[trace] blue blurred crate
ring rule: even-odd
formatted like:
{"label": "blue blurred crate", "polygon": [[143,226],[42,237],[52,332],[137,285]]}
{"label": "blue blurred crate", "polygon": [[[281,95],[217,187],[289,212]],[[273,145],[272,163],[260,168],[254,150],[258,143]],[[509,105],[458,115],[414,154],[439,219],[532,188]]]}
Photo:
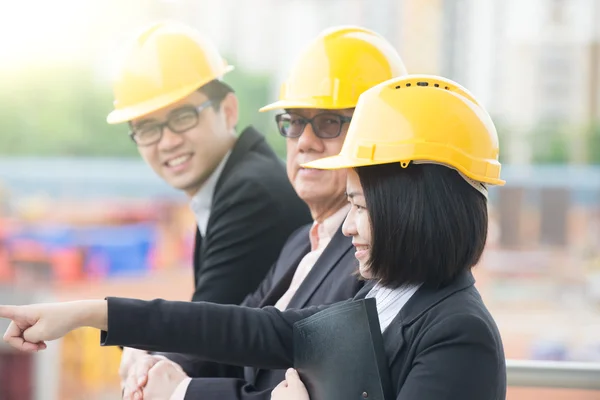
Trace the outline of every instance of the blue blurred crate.
{"label": "blue blurred crate", "polygon": [[84,269],[88,272],[92,272],[110,276],[133,275],[143,274],[148,270],[150,253],[155,244],[156,238],[155,225],[146,223],[116,226],[104,226],[77,228],[64,226],[26,228],[8,238],[8,244],[25,240],[34,242],[41,245],[46,251],[51,252],[58,249],[71,248],[83,248],[87,254]]}
{"label": "blue blurred crate", "polygon": [[73,228],[61,226],[49,226],[47,227],[28,227],[8,237],[7,241],[9,245],[14,242],[23,241],[31,241],[42,245],[46,251],[54,250],[59,248],[72,247],[76,241],[76,234]]}
{"label": "blue blurred crate", "polygon": [[150,252],[154,245],[156,238],[155,227],[149,223],[123,226],[89,228],[83,231],[79,239],[79,244],[87,249],[87,257],[86,268],[101,268],[102,272],[109,276],[138,275],[145,273],[149,268],[149,262]]}

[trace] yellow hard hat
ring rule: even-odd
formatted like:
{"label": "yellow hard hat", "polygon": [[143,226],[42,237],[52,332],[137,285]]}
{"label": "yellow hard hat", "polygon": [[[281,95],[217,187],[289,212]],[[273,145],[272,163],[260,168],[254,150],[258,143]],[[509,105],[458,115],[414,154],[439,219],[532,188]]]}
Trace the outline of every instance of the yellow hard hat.
{"label": "yellow hard hat", "polygon": [[435,76],[423,75],[410,75],[389,80],[366,91],[361,97],[357,106],[340,154],[311,162],[302,166],[307,168],[328,169],[348,168],[397,162],[406,167],[410,161],[439,163],[454,168],[474,181],[496,185],[504,185],[504,181],[500,179],[499,146],[496,129],[489,115],[467,90],[451,80]]}
{"label": "yellow hard hat", "polygon": [[155,24],[138,35],[128,49],[113,85],[114,95],[114,110],[107,116],[107,122],[111,124],[129,121],[169,105],[185,97],[212,80],[217,79],[233,69],[221,56],[214,44],[195,30],[182,24],[168,22]]}
{"label": "yellow hard hat", "polygon": [[301,53],[293,65],[290,75],[281,87],[279,101],[263,107],[258,111],[300,108],[336,109],[355,108],[360,94],[369,88],[391,78],[407,74],[404,64],[398,53],[388,41],[377,33],[361,27],[353,26],[342,26],[325,30],[306,48]]}

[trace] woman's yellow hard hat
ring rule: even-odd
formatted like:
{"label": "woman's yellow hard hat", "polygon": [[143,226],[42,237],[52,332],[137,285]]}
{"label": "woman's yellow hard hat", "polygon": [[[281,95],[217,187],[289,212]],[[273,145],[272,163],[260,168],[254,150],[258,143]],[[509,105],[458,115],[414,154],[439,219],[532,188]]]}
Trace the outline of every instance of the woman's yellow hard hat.
{"label": "woman's yellow hard hat", "polygon": [[440,163],[456,169],[469,178],[486,184],[501,185],[505,183],[500,177],[499,144],[496,129],[489,115],[467,90],[455,82],[438,76],[422,75],[410,75],[386,81],[368,90],[362,94],[354,112],[340,155],[313,161],[302,166],[307,168],[330,169],[349,168],[398,162],[405,167],[411,161]]}

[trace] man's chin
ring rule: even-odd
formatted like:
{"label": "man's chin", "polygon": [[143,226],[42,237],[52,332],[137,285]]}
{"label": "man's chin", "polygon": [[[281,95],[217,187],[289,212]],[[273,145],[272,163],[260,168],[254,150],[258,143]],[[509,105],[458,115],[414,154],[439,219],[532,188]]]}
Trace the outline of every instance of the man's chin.
{"label": "man's chin", "polygon": [[312,184],[310,185],[304,184],[295,186],[295,190],[299,197],[307,204],[320,203],[326,202],[326,200],[331,197],[323,193],[325,186]]}
{"label": "man's chin", "polygon": [[199,189],[199,185],[195,184],[195,182],[187,180],[178,180],[174,179],[176,180],[172,180],[165,182],[174,189],[181,191],[185,193],[189,196],[193,196]]}

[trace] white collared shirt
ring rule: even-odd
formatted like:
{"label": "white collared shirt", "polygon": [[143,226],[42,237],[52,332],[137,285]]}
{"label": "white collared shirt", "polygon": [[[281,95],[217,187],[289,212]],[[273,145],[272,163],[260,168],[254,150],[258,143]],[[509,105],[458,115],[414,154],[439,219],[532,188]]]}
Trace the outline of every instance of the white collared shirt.
{"label": "white collared shirt", "polygon": [[404,286],[394,289],[384,287],[377,283],[369,292],[365,298],[370,298],[374,297],[376,300],[378,315],[382,333],[385,331],[392,321],[418,289],[421,285]]}
{"label": "white collared shirt", "polygon": [[[198,191],[192,198],[190,205],[195,217],[199,231],[203,237],[205,236],[210,215],[215,188],[218,181],[231,153],[231,149],[223,158],[217,167]],[[180,383],[170,398],[170,400],[183,400],[187,391],[187,389],[192,379],[188,377]]]}
{"label": "white collared shirt", "polygon": [[194,214],[198,228],[202,236],[205,236],[210,215],[215,188],[221,174],[231,153],[231,149],[223,158],[217,167],[194,196],[191,198],[190,206]]}

